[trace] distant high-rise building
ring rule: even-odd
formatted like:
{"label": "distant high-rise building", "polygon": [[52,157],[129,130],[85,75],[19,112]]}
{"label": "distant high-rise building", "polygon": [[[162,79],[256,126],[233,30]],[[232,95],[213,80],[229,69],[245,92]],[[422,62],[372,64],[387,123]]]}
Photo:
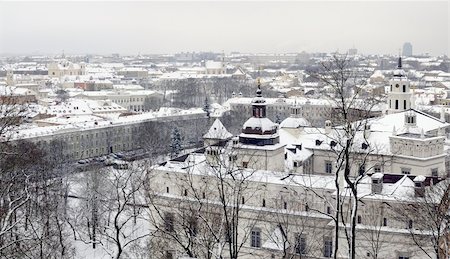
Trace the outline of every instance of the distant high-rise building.
{"label": "distant high-rise building", "polygon": [[405,56],[412,56],[412,44],[408,42],[405,42],[403,46],[403,48],[402,55]]}
{"label": "distant high-rise building", "polygon": [[357,49],[353,47],[354,48],[350,48],[348,51],[348,54],[351,55],[356,55],[357,53]]}

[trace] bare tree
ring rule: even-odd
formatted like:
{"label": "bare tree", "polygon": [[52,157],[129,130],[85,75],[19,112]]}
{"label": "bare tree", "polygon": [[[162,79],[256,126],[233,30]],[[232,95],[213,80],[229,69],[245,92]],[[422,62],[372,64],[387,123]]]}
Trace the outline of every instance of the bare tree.
{"label": "bare tree", "polygon": [[[443,259],[448,257],[450,253],[450,242],[449,238],[450,232],[450,180],[444,180],[433,186],[426,187],[422,190],[416,190],[419,196],[412,202],[402,202],[394,208],[395,217],[406,225],[413,243],[429,258]],[[427,248],[431,246],[431,251]]]}
{"label": "bare tree", "polygon": [[[376,147],[371,146],[369,142],[367,134],[362,134],[369,126],[368,120],[372,116],[371,112],[379,100],[371,98],[366,98],[363,102],[359,97],[362,87],[355,87],[365,84],[365,80],[362,79],[353,65],[352,60],[347,57],[335,54],[329,60],[321,63],[321,70],[314,76],[321,80],[329,90],[325,93],[334,109],[331,118],[339,127],[329,133],[325,133],[326,137],[330,143],[327,143],[333,154],[332,158],[335,162],[333,173],[335,175],[336,199],[334,208],[335,212],[334,218],[335,222],[334,257],[338,256],[340,224],[343,224],[343,229],[348,245],[348,253],[350,258],[356,258],[356,230],[358,209],[359,205],[358,186],[363,178],[370,169],[367,165],[372,154],[376,153]],[[344,190],[341,181],[345,182],[348,190]],[[346,199],[350,201],[346,206]],[[349,225],[349,230],[347,230],[347,222]]]}
{"label": "bare tree", "polygon": [[[310,203],[305,211],[305,205],[308,204],[307,198],[306,189],[302,189],[296,184],[283,188],[278,194],[275,201],[276,212],[269,211],[266,217],[269,222],[274,222],[276,226],[267,230],[268,239],[275,245],[275,249],[282,251],[282,258],[286,259],[301,258],[306,258],[309,256],[320,256],[322,244],[321,240],[323,232],[317,224],[317,219],[311,220],[316,212],[314,207]],[[268,202],[264,200],[264,203]]]}
{"label": "bare tree", "polygon": [[[252,206],[252,200],[258,197],[259,183],[250,180],[256,170],[238,168],[234,163],[229,163],[228,156],[217,150],[208,162],[199,164],[185,160],[189,165],[183,173],[171,174],[165,174],[155,169],[155,174],[159,179],[152,181],[157,184],[162,183],[176,183],[169,186],[153,186],[151,190],[149,206],[152,213],[151,220],[156,230],[154,234],[179,247],[181,252],[191,257],[212,258],[238,258],[248,241],[254,227],[263,215],[260,206]],[[214,148],[225,150],[220,145]]]}
{"label": "bare tree", "polygon": [[359,215],[360,225],[364,225],[359,229],[359,237],[362,243],[368,244],[365,246],[359,246],[360,250],[368,251],[370,254],[370,258],[374,259],[383,258],[382,252],[387,249],[391,245],[395,236],[384,229],[387,225],[387,218],[391,210],[390,206],[385,203],[380,204],[379,201],[365,201],[361,207]]}
{"label": "bare tree", "polygon": [[[70,224],[74,238],[87,244],[92,244],[95,250],[98,244],[108,253],[115,258],[121,258],[125,256],[130,256],[131,251],[128,247],[135,246],[134,251],[137,251],[136,246],[145,246],[145,244],[138,244],[142,241],[145,242],[145,238],[149,235],[145,225],[143,204],[144,190],[143,186],[147,180],[146,175],[147,172],[145,167],[131,167],[131,165],[119,163],[116,169],[110,167],[100,170],[92,172],[88,172],[88,176],[80,176],[86,180],[85,191],[81,194],[70,196],[77,201],[71,208],[71,216],[68,220],[68,224]],[[112,252],[108,244],[112,244],[115,248]]]}

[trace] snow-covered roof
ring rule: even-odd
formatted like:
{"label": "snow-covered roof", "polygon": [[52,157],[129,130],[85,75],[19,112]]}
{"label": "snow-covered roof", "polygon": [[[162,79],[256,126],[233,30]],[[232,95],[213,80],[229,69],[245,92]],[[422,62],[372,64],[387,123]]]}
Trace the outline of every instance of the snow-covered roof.
{"label": "snow-covered roof", "polygon": [[260,130],[263,132],[275,130],[277,129],[277,124],[273,123],[270,119],[266,118],[261,118],[251,117],[245,122],[242,128],[244,129],[249,128],[256,130]]}
{"label": "snow-covered roof", "polygon": [[416,123],[417,127],[423,129],[425,133],[442,128],[446,128],[450,126],[450,124],[442,121],[437,118],[419,111],[412,109],[407,111],[386,115],[382,117],[374,118],[369,120],[371,131],[388,132],[392,132],[394,126],[397,131],[406,131],[405,114],[407,112],[413,112],[416,116]]}
{"label": "snow-covered roof", "polygon": [[416,176],[413,180],[415,182],[421,182],[425,181],[426,177],[422,175],[420,175]]}
{"label": "snow-covered roof", "polygon": [[224,126],[219,119],[216,119],[208,131],[203,137],[203,138],[208,139],[214,139],[225,140],[230,138],[233,136]]}
{"label": "snow-covered roof", "polygon": [[369,199],[374,199],[393,200],[397,201],[409,199],[414,198],[414,189],[415,185],[413,181],[405,174],[402,178],[394,183],[383,183],[381,193],[372,193],[372,182],[370,176],[365,176],[360,182],[358,186],[358,196],[363,197]]}
{"label": "snow-covered roof", "polygon": [[311,125],[306,119],[302,118],[288,117],[280,123],[280,128],[297,128],[311,126]]}
{"label": "snow-covered roof", "polygon": [[209,60],[205,62],[205,67],[208,69],[222,69],[223,67],[223,63],[219,61],[213,61]]}
{"label": "snow-covered roof", "polygon": [[113,88],[117,90],[144,90],[144,87],[140,86],[142,85],[137,85],[129,84],[127,85],[113,85]]}
{"label": "snow-covered roof", "polygon": [[[64,117],[57,117],[49,122],[58,122],[59,125],[55,126],[45,126],[41,127],[34,125],[28,128],[20,129],[10,133],[11,139],[22,139],[54,135],[62,133],[67,133],[81,131],[96,128],[108,127],[127,124],[140,123],[151,120],[156,120],[156,118],[189,115],[193,115],[204,116],[205,112],[201,108],[195,109],[184,110],[173,108],[169,108],[165,109],[161,109],[157,112],[149,112],[124,116],[109,117],[105,116],[100,117],[83,115]],[[68,123],[63,123],[65,119]]]}
{"label": "snow-covered roof", "polygon": [[43,110],[43,113],[61,116],[64,115],[87,115],[97,113],[107,113],[116,112],[120,113],[126,111],[126,109],[118,104],[114,103],[109,100],[92,100],[78,99],[72,98],[67,101],[54,105],[48,107]]}

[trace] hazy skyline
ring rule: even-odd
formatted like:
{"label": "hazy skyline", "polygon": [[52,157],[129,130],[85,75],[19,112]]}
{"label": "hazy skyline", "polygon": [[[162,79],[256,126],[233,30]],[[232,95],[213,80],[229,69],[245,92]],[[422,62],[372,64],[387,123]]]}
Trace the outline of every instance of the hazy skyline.
{"label": "hazy skyline", "polygon": [[396,54],[405,42],[412,42],[414,54],[427,53],[434,55],[449,54],[449,1],[428,2],[401,1],[397,2],[341,1],[315,2],[311,1],[289,2],[139,2],[35,2],[0,2],[0,54],[56,54],[64,51],[68,54],[109,54],[113,53],[128,54],[173,53],[185,51],[265,52],[280,53],[308,51],[317,52],[346,51],[354,46],[363,54]]}

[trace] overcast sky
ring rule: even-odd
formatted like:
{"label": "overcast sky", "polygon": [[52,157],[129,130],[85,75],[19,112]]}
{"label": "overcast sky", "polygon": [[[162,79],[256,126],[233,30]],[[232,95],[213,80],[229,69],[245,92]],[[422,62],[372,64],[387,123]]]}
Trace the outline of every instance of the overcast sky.
{"label": "overcast sky", "polygon": [[319,2],[315,1],[263,2],[252,1],[242,2],[77,2],[5,2],[0,0],[0,54],[55,54],[64,51],[68,54],[102,54],[119,53],[123,54],[172,53],[184,51],[207,51],[274,52],[278,53],[307,51],[314,52],[345,51],[354,46],[363,54],[397,54],[405,41],[412,42],[414,53],[429,53],[434,55],[449,54],[449,17],[450,9],[448,1],[431,2],[427,1],[374,2],[362,1],[335,1]]}

